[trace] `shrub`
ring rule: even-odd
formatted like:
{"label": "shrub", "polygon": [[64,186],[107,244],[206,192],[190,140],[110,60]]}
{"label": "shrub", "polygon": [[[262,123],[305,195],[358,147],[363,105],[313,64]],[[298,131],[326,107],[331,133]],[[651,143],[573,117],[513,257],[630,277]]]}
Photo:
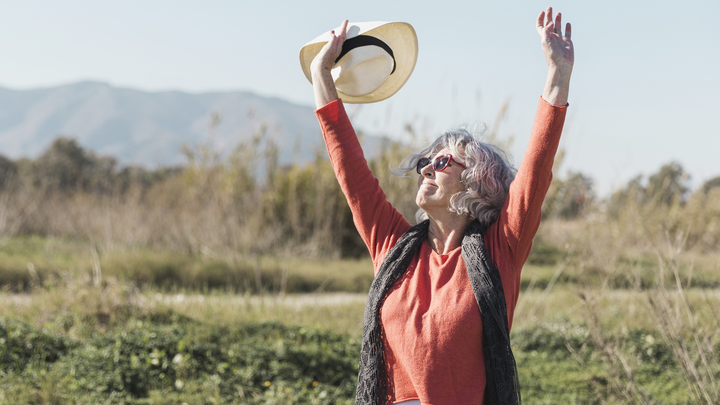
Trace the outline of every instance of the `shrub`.
{"label": "shrub", "polygon": [[31,363],[50,363],[54,362],[77,346],[78,344],[66,338],[51,335],[45,331],[39,331],[19,321],[0,319],[0,368],[4,371],[23,371]]}
{"label": "shrub", "polygon": [[[354,384],[357,374],[358,342],[333,333],[274,323],[247,324],[234,328],[209,328],[180,317],[175,317],[172,324],[160,325],[142,321],[132,330],[110,333],[91,339],[57,360],[51,369],[55,376],[68,376],[63,381],[63,388],[69,396],[104,402],[108,397],[119,401],[131,401],[148,397],[153,393],[165,391],[179,394],[195,385],[212,384],[223,402],[231,402],[241,391],[252,398],[303,398],[317,400],[321,403],[331,403],[332,393],[341,400],[348,400],[354,393]],[[162,318],[167,319],[169,314],[163,314]]]}

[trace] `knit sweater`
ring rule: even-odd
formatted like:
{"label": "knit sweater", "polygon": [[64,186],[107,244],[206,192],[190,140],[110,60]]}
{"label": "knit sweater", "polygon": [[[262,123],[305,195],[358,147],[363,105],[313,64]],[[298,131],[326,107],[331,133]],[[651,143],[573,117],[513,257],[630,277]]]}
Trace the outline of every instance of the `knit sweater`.
{"label": "knit sweater", "polygon": [[[423,405],[468,404],[482,404],[486,378],[482,346],[482,322],[459,247],[445,255],[436,253],[426,242],[421,245],[403,278],[391,288],[382,307],[381,317],[384,333],[384,350],[390,383],[388,391],[390,404],[419,398]],[[510,328],[519,293],[521,269],[528,257],[541,217],[541,207],[552,178],[552,167],[561,134],[567,108],[551,106],[541,98],[527,149],[497,221],[488,228],[483,241],[499,269],[504,289]],[[376,274],[389,250],[412,225],[391,205],[368,167],[358,140],[341,102],[337,100],[316,111],[334,170],[351,209],[356,228],[369,249]]]}

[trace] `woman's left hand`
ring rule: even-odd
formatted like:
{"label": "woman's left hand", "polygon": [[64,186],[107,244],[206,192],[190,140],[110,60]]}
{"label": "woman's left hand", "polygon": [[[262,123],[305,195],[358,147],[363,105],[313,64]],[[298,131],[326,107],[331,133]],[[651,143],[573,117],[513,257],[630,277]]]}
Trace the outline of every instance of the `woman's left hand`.
{"label": "woman's left hand", "polygon": [[561,23],[562,17],[561,13],[557,13],[553,21],[553,12],[552,7],[548,7],[547,10],[540,13],[537,20],[536,27],[538,33],[541,39],[541,46],[547,62],[549,66],[558,68],[562,71],[570,72],[574,63],[574,50],[571,38],[571,24],[567,23],[565,29],[565,35],[563,36]]}

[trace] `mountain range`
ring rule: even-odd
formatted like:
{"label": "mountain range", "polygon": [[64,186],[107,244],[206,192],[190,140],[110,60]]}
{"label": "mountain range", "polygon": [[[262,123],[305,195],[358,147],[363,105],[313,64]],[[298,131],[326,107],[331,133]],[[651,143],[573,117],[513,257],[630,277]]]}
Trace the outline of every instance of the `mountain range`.
{"label": "mountain range", "polygon": [[[200,144],[209,145],[220,153],[230,151],[238,143],[252,139],[257,133],[262,133],[262,140],[272,139],[279,148],[279,163],[284,164],[293,162],[301,164],[312,160],[318,152],[325,153],[319,126],[312,107],[241,91],[190,93],[175,91],[150,92],[116,87],[101,82],[81,82],[56,87],[28,90],[13,90],[0,88],[0,154],[13,159],[39,156],[57,136],[75,138],[81,146],[98,154],[112,156],[124,165],[140,165],[150,168],[182,164],[185,160],[181,148],[183,144],[192,147]],[[369,156],[377,153],[382,143],[381,137],[363,136],[363,146]]]}

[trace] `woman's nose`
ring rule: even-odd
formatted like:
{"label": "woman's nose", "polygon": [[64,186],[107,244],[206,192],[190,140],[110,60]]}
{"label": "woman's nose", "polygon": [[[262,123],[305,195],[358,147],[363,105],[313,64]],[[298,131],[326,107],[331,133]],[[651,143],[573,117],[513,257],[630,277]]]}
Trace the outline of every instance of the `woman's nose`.
{"label": "woman's nose", "polygon": [[431,167],[433,166],[432,163],[425,166],[421,169],[421,172],[422,176],[427,177],[432,177],[434,174],[434,169]]}

